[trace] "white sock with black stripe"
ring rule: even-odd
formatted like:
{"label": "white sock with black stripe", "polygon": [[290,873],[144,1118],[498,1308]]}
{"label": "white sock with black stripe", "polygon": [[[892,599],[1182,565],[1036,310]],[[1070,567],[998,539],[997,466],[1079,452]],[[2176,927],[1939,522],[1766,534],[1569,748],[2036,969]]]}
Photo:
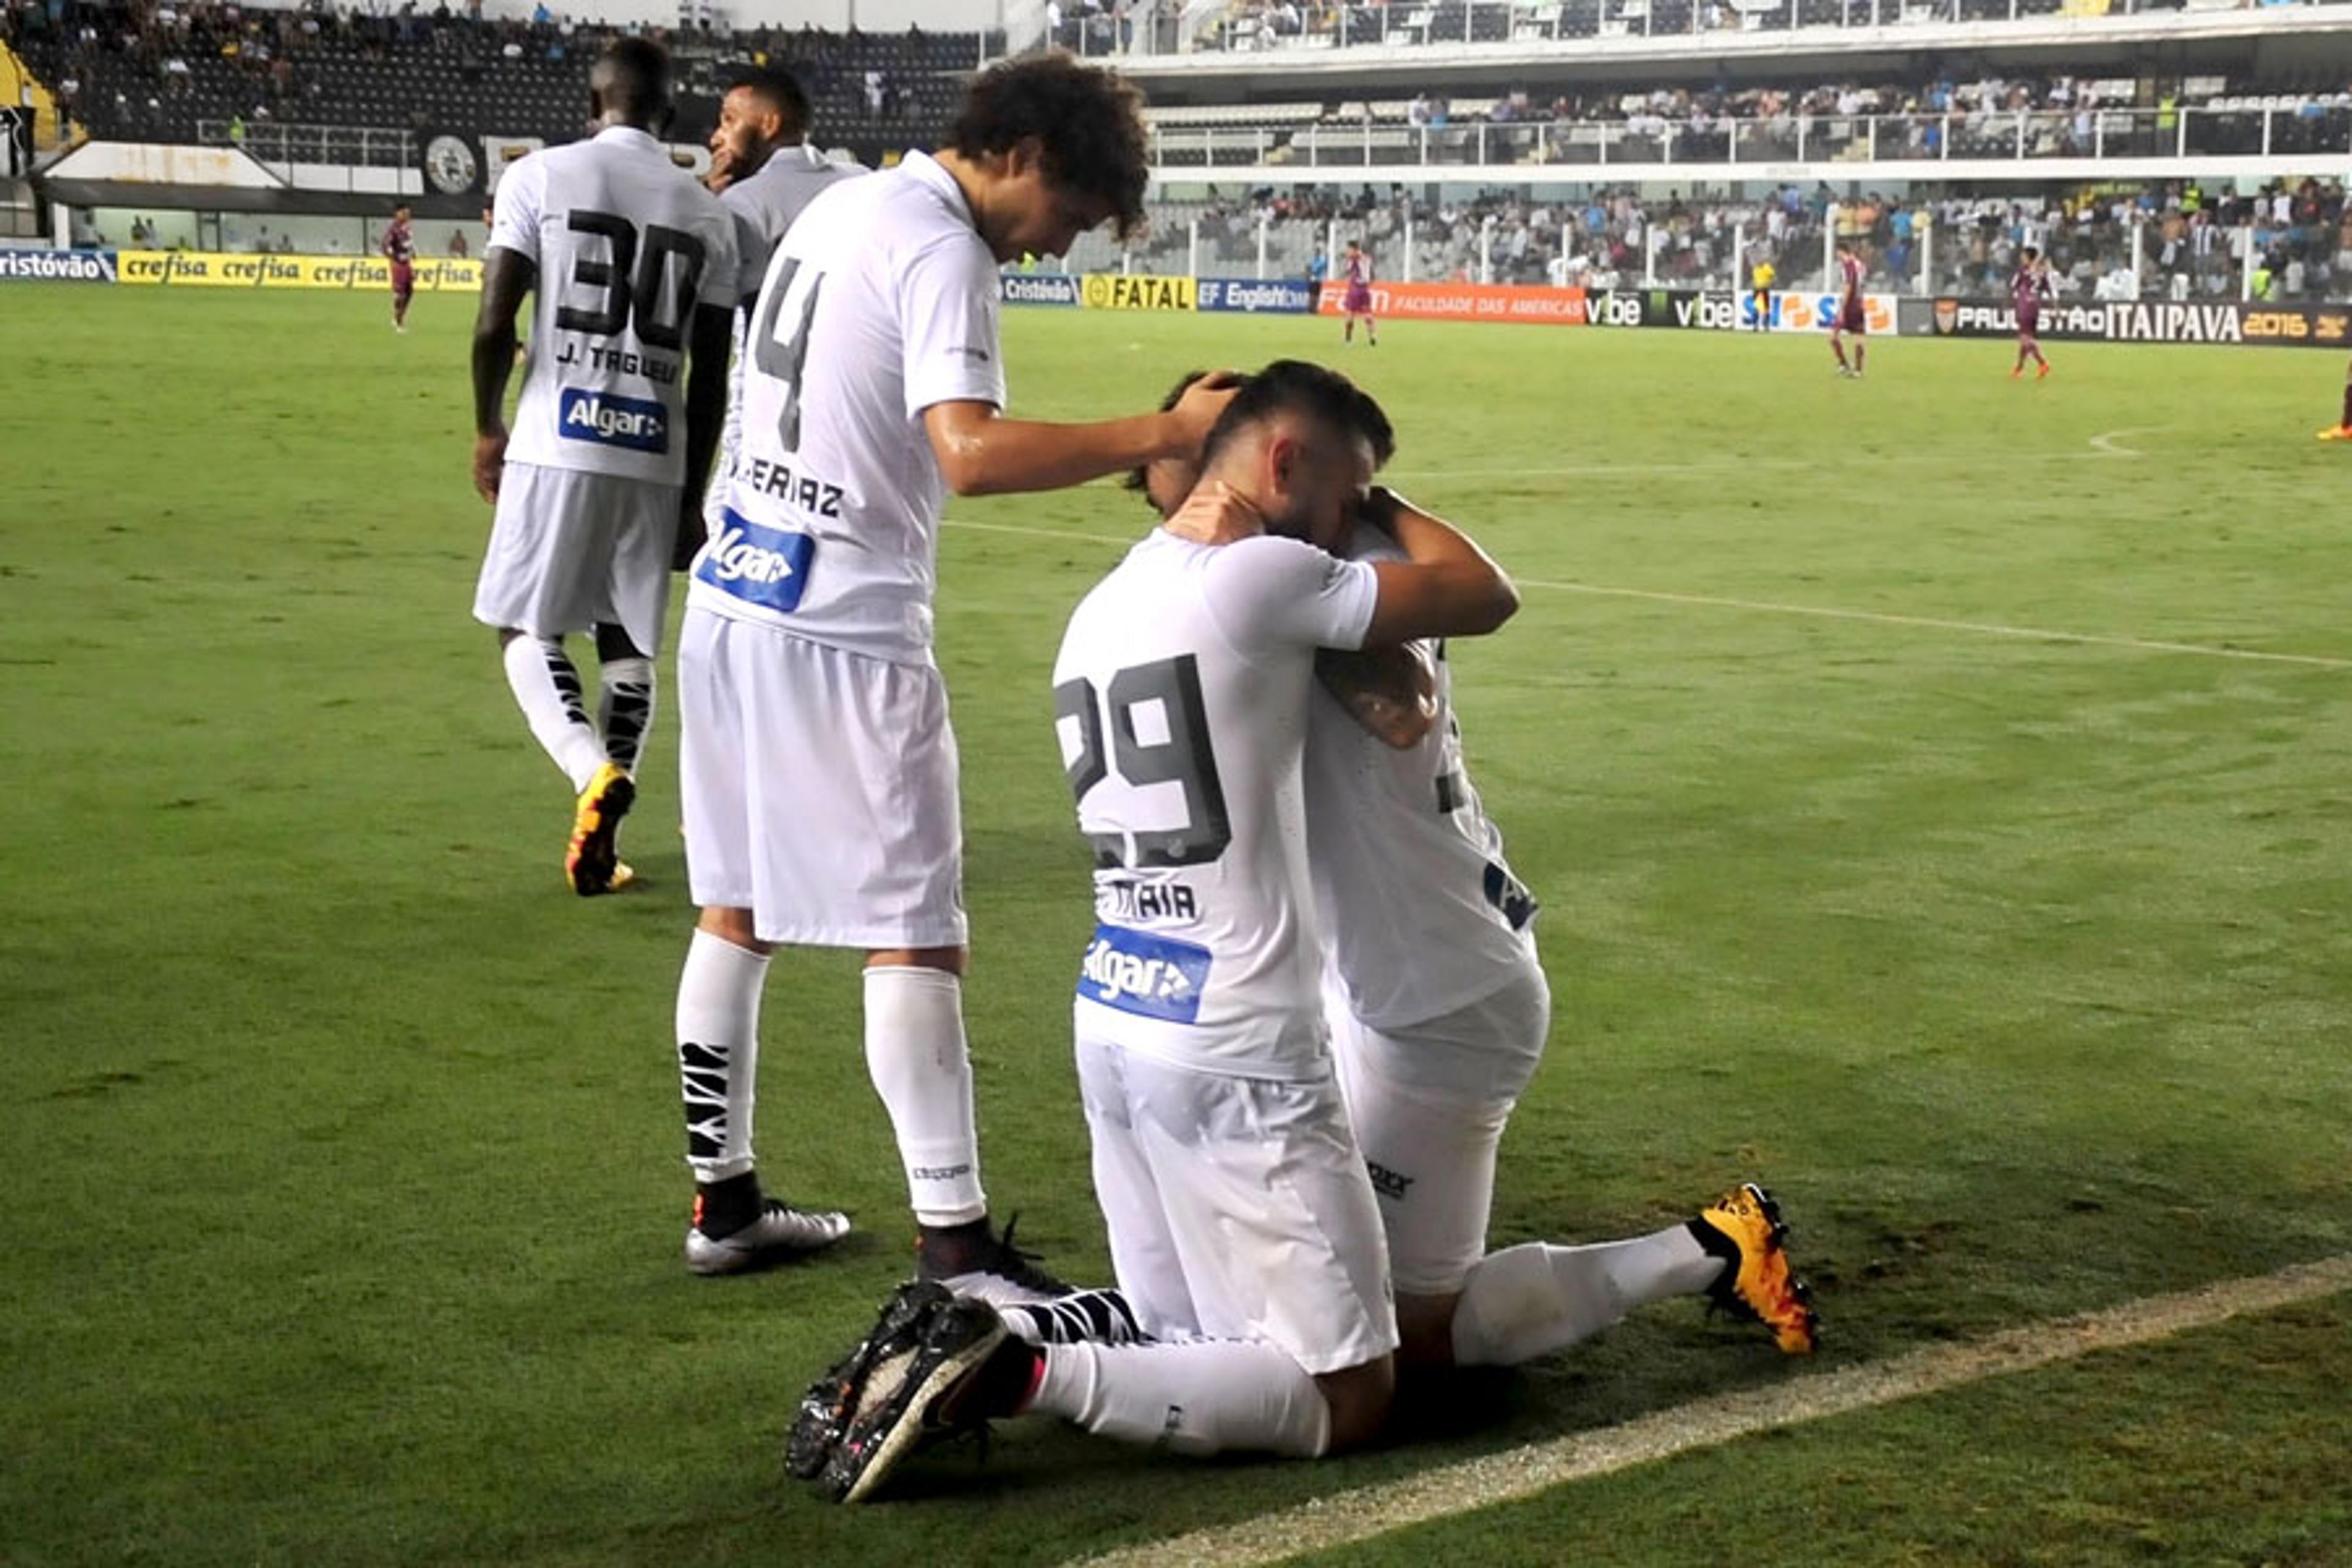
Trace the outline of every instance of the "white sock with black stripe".
{"label": "white sock with black stripe", "polygon": [[605,746],[589,722],[583,705],[580,675],[558,639],[516,635],[502,648],[502,661],[509,687],[533,734],[557,765],[570,778],[576,795],[607,761]]}

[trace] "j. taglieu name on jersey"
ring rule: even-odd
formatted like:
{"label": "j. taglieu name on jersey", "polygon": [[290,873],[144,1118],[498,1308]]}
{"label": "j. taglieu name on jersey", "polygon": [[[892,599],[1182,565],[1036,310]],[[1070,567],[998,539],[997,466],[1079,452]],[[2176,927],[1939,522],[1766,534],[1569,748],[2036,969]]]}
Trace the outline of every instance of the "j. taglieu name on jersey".
{"label": "j. taglieu name on jersey", "polygon": [[657,384],[675,384],[679,377],[680,362],[599,346],[572,338],[564,339],[553,363],[560,365],[573,365],[585,363],[590,368],[605,373],[640,376]]}

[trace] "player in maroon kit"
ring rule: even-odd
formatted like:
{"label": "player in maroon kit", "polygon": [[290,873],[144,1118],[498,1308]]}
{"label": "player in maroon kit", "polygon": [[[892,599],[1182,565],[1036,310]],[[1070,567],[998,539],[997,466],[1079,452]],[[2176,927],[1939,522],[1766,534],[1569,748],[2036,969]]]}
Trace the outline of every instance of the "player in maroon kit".
{"label": "player in maroon kit", "polygon": [[2012,279],[2012,292],[2018,335],[2018,355],[2011,374],[2012,380],[2021,376],[2029,357],[2039,364],[2037,379],[2049,375],[2052,367],[2039,347],[2037,334],[2041,301],[2052,292],[2047,262],[2035,247],[2023,247],[2019,266]]}
{"label": "player in maroon kit", "polygon": [[1370,258],[1357,241],[1349,240],[1343,259],[1343,275],[1345,282],[1343,341],[1352,341],[1354,325],[1359,316],[1364,321],[1369,346],[1377,346],[1376,326],[1370,286],[1372,271]]}
{"label": "player in maroon kit", "polygon": [[414,291],[414,242],[408,205],[403,203],[394,208],[394,216],[380,242],[380,250],[390,264],[394,324],[397,332],[405,332],[405,319]]}
{"label": "player in maroon kit", "polygon": [[[1863,376],[1866,352],[1866,311],[1862,291],[1864,269],[1853,241],[1841,241],[1837,247],[1839,304],[1831,329],[1831,342],[1842,376],[1859,378]],[[1856,338],[1850,361],[1843,340],[1849,332]]]}

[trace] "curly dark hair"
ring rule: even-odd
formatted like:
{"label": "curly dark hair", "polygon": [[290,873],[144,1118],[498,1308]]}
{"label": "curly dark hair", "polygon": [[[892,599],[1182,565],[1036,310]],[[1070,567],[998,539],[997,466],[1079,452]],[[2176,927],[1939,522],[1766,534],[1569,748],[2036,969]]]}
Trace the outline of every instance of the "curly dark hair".
{"label": "curly dark hair", "polygon": [[1150,177],[1142,94],[1130,81],[1112,71],[1083,65],[1065,52],[1055,51],[996,65],[974,79],[950,133],[954,151],[969,160],[1008,152],[1031,137],[1041,144],[1047,179],[1066,191],[1107,203],[1118,238],[1127,238],[1142,223],[1144,193]]}
{"label": "curly dark hair", "polygon": [[[1192,386],[1213,374],[1205,370],[1192,370],[1181,376],[1159,404],[1159,410],[1163,413],[1173,410]],[[1130,469],[1119,481],[1122,488],[1143,498],[1149,503],[1148,482],[1150,464]]]}

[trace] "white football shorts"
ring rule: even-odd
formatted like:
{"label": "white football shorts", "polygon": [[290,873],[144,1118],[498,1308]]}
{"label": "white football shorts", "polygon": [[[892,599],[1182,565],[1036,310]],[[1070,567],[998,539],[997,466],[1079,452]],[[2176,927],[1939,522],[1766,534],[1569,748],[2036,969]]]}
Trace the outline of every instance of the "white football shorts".
{"label": "white football shorts", "polygon": [[1459,1291],[1470,1269],[1485,1256],[1499,1139],[1541,1056],[1549,1025],[1550,997],[1545,975],[1531,953],[1524,971],[1499,989],[1456,1011],[1403,1028],[1376,1031],[1352,1016],[1336,988],[1326,988],[1336,1071],[1385,1224],[1396,1291],[1409,1295],[1445,1295]]}
{"label": "white football shorts", "polygon": [[1146,1332],[1162,1339],[1209,1338],[1271,1342],[1311,1373],[1335,1372],[1374,1361],[1398,1345],[1381,1219],[1335,1081],[1246,1079],[1182,1068],[1123,1047],[1106,1037],[1098,1004],[1076,1003],[1076,1057],[1098,1203],[1105,1216],[1118,1280]]}
{"label": "white football shorts", "polygon": [[878,660],[689,605],[679,636],[677,690],[682,726],[681,790],[691,898],[696,906],[751,909],[761,941],[865,950],[962,946],[969,932],[962,905],[958,756],[943,680],[936,668]]}
{"label": "white football shorts", "polygon": [[660,647],[668,600],[672,554],[678,520],[680,488],[635,479],[509,461],[504,468],[490,536],[472,613],[482,623],[547,639],[587,630],[598,623],[619,625],[640,651],[652,657]]}

